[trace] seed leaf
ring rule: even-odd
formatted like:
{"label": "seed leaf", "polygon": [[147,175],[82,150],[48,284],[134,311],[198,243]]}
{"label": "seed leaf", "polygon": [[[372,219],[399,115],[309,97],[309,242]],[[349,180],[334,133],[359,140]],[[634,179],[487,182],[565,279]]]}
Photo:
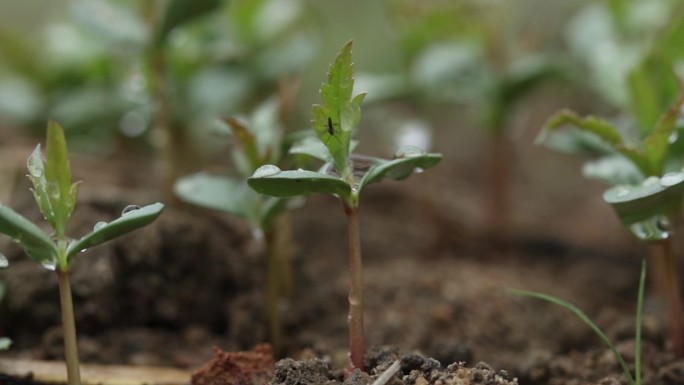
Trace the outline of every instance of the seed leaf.
{"label": "seed leaf", "polygon": [[251,190],[243,180],[239,180],[225,176],[213,175],[201,172],[180,178],[174,185],[174,191],[183,201],[203,207],[224,212],[248,219],[256,219],[255,214],[258,203],[258,195]]}
{"label": "seed leaf", "polygon": [[20,244],[30,258],[39,263],[44,264],[54,264],[57,258],[57,250],[54,243],[41,229],[24,217],[14,211],[9,206],[0,205],[0,232],[8,236]]}
{"label": "seed leaf", "polygon": [[[670,172],[660,178],[656,177],[651,177],[637,185],[618,185],[606,191],[603,197],[605,201],[611,205],[623,224],[630,229],[632,225],[641,222],[645,223],[654,218],[663,217],[669,220],[674,220],[678,215],[682,207],[682,199],[684,195],[684,173],[678,172]],[[658,239],[643,239],[647,240],[660,240]]]}
{"label": "seed leaf", "polygon": [[359,190],[372,183],[380,182],[383,178],[387,177],[394,180],[401,180],[407,178],[417,169],[426,169],[434,166],[441,161],[442,155],[438,153],[430,153],[414,156],[409,156],[387,161],[370,169],[363,177],[359,185]]}
{"label": "seed leaf", "polygon": [[654,163],[661,159],[654,153],[661,149],[662,144],[659,138],[653,138],[652,147],[653,154],[649,155],[649,150],[643,151],[625,144],[618,130],[609,122],[599,118],[591,116],[582,118],[572,111],[568,110],[563,110],[553,115],[546,123],[542,132],[537,139],[538,143],[543,142],[549,133],[563,126],[570,125],[575,127],[583,131],[593,134],[613,147],[613,149],[627,158],[641,171],[644,176],[659,175],[662,170],[662,164]]}
{"label": "seed leaf", "polygon": [[103,243],[128,233],[145,226],[154,221],[162,212],[164,205],[160,203],[155,203],[129,212],[86,235],[80,239],[71,243],[68,247],[67,252],[67,263],[70,265],[73,258],[76,254],[84,250]]}
{"label": "seed leaf", "polygon": [[259,176],[259,169],[254,175],[248,179],[249,186],[259,193],[275,197],[286,198],[315,193],[332,194],[339,196],[342,200],[348,200],[351,195],[351,186],[342,180],[338,178],[317,172],[303,170],[283,171],[268,175]]}

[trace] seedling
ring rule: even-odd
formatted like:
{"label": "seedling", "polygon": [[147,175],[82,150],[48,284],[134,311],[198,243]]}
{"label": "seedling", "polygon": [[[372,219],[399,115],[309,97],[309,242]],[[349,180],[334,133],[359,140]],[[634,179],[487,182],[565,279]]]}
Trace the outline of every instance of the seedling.
{"label": "seedling", "polygon": [[[325,162],[320,171],[296,170],[284,171],[274,165],[266,165],[259,168],[248,181],[250,187],[262,194],[283,198],[319,193],[335,195],[341,200],[347,219],[349,243],[350,282],[348,299],[349,303],[349,327],[350,367],[363,370],[364,342],[362,263],[358,214],[360,193],[363,188],[386,177],[397,180],[405,179],[418,169],[422,170],[436,165],[442,158],[441,154],[427,153],[416,147],[404,147],[397,150],[394,159],[390,160],[352,154],[352,132],[360,120],[361,113],[360,106],[364,98],[363,93],[352,96],[354,83],[351,57],[352,41],[342,47],[328,73],[328,82],[321,85],[320,93],[324,104],[312,106],[312,123],[314,131],[320,142],[305,141],[291,150],[291,152],[310,155]],[[333,121],[341,125],[334,134],[337,141],[328,140],[334,130]]]}
{"label": "seedling", "polygon": [[283,137],[279,117],[279,100],[271,98],[257,108],[247,121],[231,117],[216,128],[220,132],[230,136],[234,142],[232,152],[238,175],[234,176],[220,175],[213,175],[201,172],[180,178],[175,184],[174,191],[183,201],[203,207],[228,213],[247,220],[251,227],[255,239],[263,245],[267,261],[268,289],[268,313],[270,328],[270,337],[274,352],[279,357],[283,352],[283,333],[281,304],[288,300],[293,289],[290,255],[292,251],[287,210],[297,206],[297,201],[268,197],[258,194],[247,186],[246,179],[260,166],[270,163],[280,163],[283,159],[282,155],[290,140]]}
{"label": "seedling", "polygon": [[147,225],[156,219],[164,208],[163,204],[157,203],[143,207],[129,206],[119,218],[111,222],[97,222],[91,232],[76,241],[66,236],[67,225],[75,206],[79,183],[72,183],[66,143],[63,130],[57,123],[50,121],[48,125],[46,155],[42,153],[39,144],[28,159],[29,177],[34,187],[32,191],[41,212],[55,232],[48,236],[36,225],[7,206],[0,205],[0,232],[8,236],[21,245],[28,256],[48,269],[57,273],[59,287],[68,382],[71,385],[80,385],[80,376],[72,298],[69,277],[74,258],[78,253]]}
{"label": "seedling", "polygon": [[585,173],[600,177],[616,185],[604,193],[603,199],[611,204],[624,226],[641,241],[655,243],[660,249],[662,256],[655,259],[655,280],[660,286],[668,303],[670,318],[671,339],[676,353],[684,357],[684,331],[682,323],[682,310],[677,273],[678,269],[671,245],[673,232],[671,224],[679,217],[684,195],[684,172],[681,161],[682,149],[679,140],[681,127],[680,112],[684,104],[684,82],[680,81],[679,95],[670,109],[660,117],[656,124],[650,129],[641,127],[643,135],[639,144],[628,142],[620,131],[611,122],[591,116],[583,118],[568,110],[559,112],[549,119],[540,137],[543,141],[548,133],[566,125],[570,125],[599,138],[608,146],[607,155],[601,162],[603,167],[585,167]]}
{"label": "seedling", "polygon": [[646,261],[642,259],[642,265],[639,283],[636,314],[635,331],[634,364],[635,372],[633,376],[626,362],[615,346],[609,338],[583,311],[571,304],[554,296],[542,293],[531,291],[510,289],[510,292],[517,295],[526,296],[539,299],[559,305],[572,312],[593,330],[614,354],[622,369],[625,377],[630,385],[641,385],[641,335],[644,293],[645,289],[646,271]]}

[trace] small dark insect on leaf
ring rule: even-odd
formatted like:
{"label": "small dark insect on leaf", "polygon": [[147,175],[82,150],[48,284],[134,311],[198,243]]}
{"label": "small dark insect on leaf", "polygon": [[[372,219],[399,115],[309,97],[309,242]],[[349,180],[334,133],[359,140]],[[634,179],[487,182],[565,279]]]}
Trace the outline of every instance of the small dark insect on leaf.
{"label": "small dark insect on leaf", "polygon": [[334,137],[338,142],[341,146],[341,143],[337,137],[335,136],[335,132],[334,125],[331,118],[329,116],[327,119],[328,129],[328,133],[330,136],[325,142],[326,146],[331,137]]}

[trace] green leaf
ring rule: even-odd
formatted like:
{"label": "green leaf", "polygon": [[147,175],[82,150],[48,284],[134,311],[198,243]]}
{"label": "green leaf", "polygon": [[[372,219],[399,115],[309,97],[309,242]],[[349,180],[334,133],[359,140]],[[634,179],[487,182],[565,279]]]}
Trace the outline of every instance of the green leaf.
{"label": "green leaf", "polygon": [[155,203],[126,213],[114,221],[107,223],[102,222],[102,225],[96,227],[94,231],[75,241],[69,244],[67,251],[67,264],[71,264],[73,257],[78,253],[84,250],[116,238],[149,224],[155,220],[162,212],[164,205],[160,203]]}
{"label": "green leaf", "polygon": [[542,132],[536,140],[541,143],[549,133],[565,125],[571,125],[579,129],[593,134],[608,143],[614,146],[621,145],[623,141],[617,129],[610,123],[602,119],[591,116],[584,118],[578,116],[575,112],[568,110],[561,110],[548,119],[544,126]]}
{"label": "green leaf", "polygon": [[443,155],[436,153],[426,153],[422,150],[413,146],[405,146],[396,151],[396,159],[390,160],[373,167],[364,175],[359,184],[359,190],[372,183],[378,182],[387,177],[394,180],[401,180],[406,178],[417,170],[423,170],[434,166],[441,161]]}
{"label": "green leaf", "polygon": [[341,49],[330,68],[328,75],[328,82],[321,85],[320,94],[323,101],[323,105],[314,105],[312,109],[312,124],[317,136],[327,147],[333,159],[337,171],[347,180],[352,177],[348,162],[352,132],[360,120],[361,113],[360,106],[366,94],[360,94],[352,97],[354,81],[353,76],[353,68],[351,59],[352,41],[348,41]]}
{"label": "green leaf", "polygon": [[327,163],[331,163],[334,162],[330,153],[323,142],[313,137],[309,136],[293,144],[289,150],[289,153],[295,155],[307,155],[320,160]]}
{"label": "green leaf", "polygon": [[[642,172],[644,176],[658,175],[661,170],[651,159],[658,160],[640,150],[626,145],[617,129],[610,123],[602,119],[590,116],[584,118],[580,117],[572,111],[568,110],[562,110],[551,117],[546,123],[541,134],[537,137],[537,142],[540,143],[546,139],[547,135],[557,129],[567,125],[573,126],[582,131],[593,134],[608,144],[615,150],[633,162],[636,167]],[[654,142],[654,148],[657,143]]]}
{"label": "green leaf", "polygon": [[239,180],[225,176],[207,174],[203,172],[180,178],[174,185],[174,192],[184,201],[198,206],[229,213],[234,215],[252,220],[256,219],[255,211],[256,213],[259,198],[257,194],[249,188],[244,180]]}
{"label": "green leaf", "polygon": [[39,228],[27,219],[6,206],[0,204],[0,232],[8,236],[19,243],[31,259],[45,266],[55,266],[57,258],[57,249],[53,241]]}
{"label": "green leaf", "polygon": [[55,216],[55,230],[60,237],[64,237],[68,222],[75,207],[76,201],[77,188],[72,183],[71,172],[68,157],[68,153],[64,131],[60,125],[53,121],[49,121],[48,125],[45,170],[45,177],[47,184],[47,190],[48,198],[51,202],[51,206]]}
{"label": "green leaf", "polygon": [[665,113],[661,115],[650,134],[644,140],[644,146],[646,154],[653,168],[653,173],[650,175],[661,175],[664,169],[666,159],[671,146],[670,138],[677,128],[677,123],[680,117],[680,112],[684,104],[684,83],[679,79],[680,90],[679,94],[675,102]]}
{"label": "green leaf", "polygon": [[338,178],[317,172],[303,170],[291,171],[282,171],[275,166],[267,165],[258,169],[253,176],[248,179],[249,186],[261,194],[283,198],[307,195],[314,193],[332,194],[337,196],[346,201],[350,199],[352,191],[351,186],[342,180]]}
{"label": "green leaf", "polygon": [[624,226],[640,239],[644,241],[660,241],[669,237],[671,230],[670,225],[678,216],[682,207],[682,199],[684,195],[684,172],[672,172],[659,177],[650,177],[638,185],[618,185],[606,191],[603,196],[604,200],[612,206]]}
{"label": "green leaf", "polygon": [[164,16],[159,29],[156,41],[158,45],[164,44],[170,32],[175,28],[192,20],[210,13],[220,7],[223,1],[219,0],[172,0],[166,8]]}

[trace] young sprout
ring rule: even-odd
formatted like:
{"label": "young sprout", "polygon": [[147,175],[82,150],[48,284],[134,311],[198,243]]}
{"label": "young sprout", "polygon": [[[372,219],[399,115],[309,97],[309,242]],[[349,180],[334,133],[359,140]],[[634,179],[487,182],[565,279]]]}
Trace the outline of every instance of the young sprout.
{"label": "young sprout", "polygon": [[[363,188],[386,177],[397,180],[408,178],[415,170],[428,168],[437,164],[442,158],[441,154],[427,153],[418,148],[409,146],[398,149],[393,160],[389,160],[352,154],[352,132],[360,120],[361,112],[360,107],[365,94],[352,95],[354,82],[351,58],[352,41],[342,47],[328,73],[328,82],[321,85],[320,93],[324,104],[312,106],[312,126],[320,142],[305,141],[290,152],[311,155],[327,163],[318,171],[298,170],[283,170],[273,165],[261,166],[248,181],[250,187],[262,194],[278,197],[291,197],[319,193],[336,195],[342,203],[348,224],[350,276],[349,295],[349,329],[350,363],[352,369],[357,368],[363,370],[364,342],[362,267],[358,214],[360,193]],[[332,136],[338,140],[329,140]]]}
{"label": "young sprout", "polygon": [[143,207],[131,205],[127,207],[119,218],[111,222],[97,222],[92,232],[75,241],[66,235],[67,225],[75,206],[79,183],[72,183],[66,143],[63,130],[57,123],[50,121],[48,125],[46,155],[42,153],[39,144],[28,159],[29,177],[33,185],[33,194],[41,212],[54,230],[53,235],[47,235],[36,225],[7,206],[0,205],[0,233],[5,234],[21,245],[28,256],[48,269],[56,272],[59,287],[68,382],[71,385],[80,385],[80,375],[72,297],[69,277],[74,258],[78,253],[147,225],[156,219],[164,208],[163,204],[157,203]]}
{"label": "young sprout", "polygon": [[270,163],[281,163],[283,148],[287,145],[279,123],[279,101],[273,97],[260,105],[246,122],[236,118],[229,118],[225,120],[229,127],[222,125],[218,127],[222,133],[228,134],[234,141],[233,154],[238,176],[214,175],[201,172],[180,178],[175,184],[174,191],[183,201],[203,207],[228,213],[243,218],[249,222],[256,240],[262,242],[267,260],[268,302],[268,312],[271,344],[277,357],[283,354],[283,345],[282,304],[288,300],[293,289],[291,259],[291,240],[287,211],[297,206],[298,201],[262,196],[247,186],[246,179],[260,166]]}
{"label": "young sprout", "polygon": [[683,150],[679,141],[679,133],[682,123],[679,118],[684,102],[684,83],[680,81],[679,95],[671,108],[661,116],[652,128],[641,127],[643,134],[641,142],[635,145],[628,142],[620,131],[611,122],[591,116],[583,118],[568,110],[561,111],[549,119],[539,139],[543,140],[552,131],[568,125],[595,136],[608,145],[607,156],[597,162],[585,165],[585,174],[607,180],[616,185],[604,193],[603,197],[606,202],[611,204],[622,223],[639,240],[655,244],[661,255],[654,259],[654,274],[656,282],[664,293],[669,307],[671,340],[676,353],[684,357],[684,333],[677,264],[672,249],[673,223],[679,218],[684,194],[684,171],[681,167]]}
{"label": "young sprout", "polygon": [[517,295],[526,296],[539,299],[559,305],[572,312],[593,330],[609,348],[612,351],[620,365],[624,375],[630,385],[641,385],[641,335],[644,293],[645,289],[646,271],[646,261],[642,259],[642,265],[639,283],[636,314],[634,358],[634,362],[635,372],[633,376],[626,362],[618,350],[606,334],[580,309],[569,303],[556,297],[547,294],[531,291],[510,289],[510,292]]}

